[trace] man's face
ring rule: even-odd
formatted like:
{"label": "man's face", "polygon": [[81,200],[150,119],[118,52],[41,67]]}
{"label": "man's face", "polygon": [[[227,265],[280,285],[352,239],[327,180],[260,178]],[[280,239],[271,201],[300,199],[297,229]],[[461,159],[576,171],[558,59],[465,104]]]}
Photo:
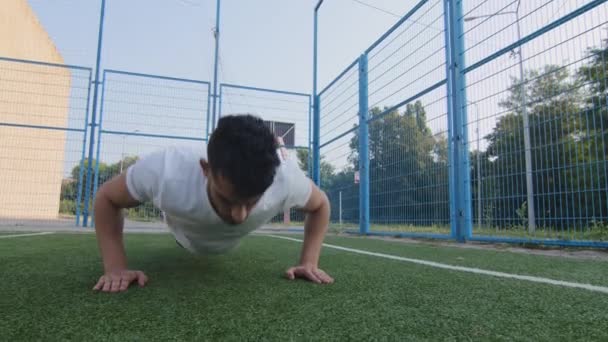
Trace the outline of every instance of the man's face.
{"label": "man's face", "polygon": [[246,220],[255,205],[261,197],[261,195],[250,198],[242,198],[236,195],[233,185],[221,174],[217,175],[213,173],[207,161],[201,160],[201,164],[204,173],[208,180],[208,192],[210,201],[218,216],[225,222],[234,225],[242,223]]}

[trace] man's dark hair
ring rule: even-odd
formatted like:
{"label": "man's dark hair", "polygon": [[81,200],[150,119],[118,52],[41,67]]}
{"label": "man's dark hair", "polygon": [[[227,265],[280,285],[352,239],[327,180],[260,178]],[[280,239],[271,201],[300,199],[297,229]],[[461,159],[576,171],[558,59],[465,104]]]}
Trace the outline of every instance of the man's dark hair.
{"label": "man's dark hair", "polygon": [[208,161],[213,173],[224,177],[233,185],[237,196],[244,198],[249,198],[263,194],[273,182],[280,161],[277,152],[278,147],[275,136],[260,118],[248,114],[246,115],[237,115],[225,116],[220,119],[216,128],[210,138],[208,145]]}

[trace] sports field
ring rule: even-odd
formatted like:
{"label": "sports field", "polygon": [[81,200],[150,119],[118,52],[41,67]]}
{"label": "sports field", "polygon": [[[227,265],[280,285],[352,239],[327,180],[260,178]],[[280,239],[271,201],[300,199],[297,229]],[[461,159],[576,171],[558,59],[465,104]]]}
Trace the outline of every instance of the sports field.
{"label": "sports field", "polygon": [[530,340],[539,341],[608,340],[608,263],[605,259],[575,258],[517,253],[485,248],[473,248],[350,237],[327,237],[320,267],[336,278],[335,284],[322,286],[302,281],[288,281],[282,277],[282,272],[297,261],[301,235],[254,235],[245,239],[240,247],[230,254],[209,258],[195,257],[178,247],[169,234],[127,234],[125,238],[131,268],[143,270],[151,280],[145,288],[132,287],[126,293],[114,294],[97,293],[91,290],[102,271],[94,234],[59,234],[17,236],[25,233],[4,233],[0,238],[1,312],[0,335],[4,341],[31,340],[125,341],[214,340],[400,340]]}

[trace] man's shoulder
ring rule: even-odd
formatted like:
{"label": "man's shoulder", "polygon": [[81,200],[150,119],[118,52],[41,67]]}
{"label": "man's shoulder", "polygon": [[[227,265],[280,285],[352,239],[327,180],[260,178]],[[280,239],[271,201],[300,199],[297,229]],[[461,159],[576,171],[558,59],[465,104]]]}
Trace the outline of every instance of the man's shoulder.
{"label": "man's shoulder", "polygon": [[297,178],[302,171],[296,158],[292,155],[288,155],[281,159],[281,163],[277,169],[277,176],[283,180],[288,180],[292,178]]}
{"label": "man's shoulder", "polygon": [[197,175],[200,168],[199,160],[206,155],[199,149],[181,146],[170,146],[155,151],[142,156],[142,158],[134,165],[138,175],[152,173],[157,175],[157,180],[162,182],[171,179],[173,180],[186,178],[190,178]]}
{"label": "man's shoulder", "polygon": [[188,160],[206,158],[206,153],[205,149],[201,147],[181,146],[168,146],[163,151],[168,159],[169,158]]}
{"label": "man's shoulder", "polygon": [[293,156],[289,156],[286,158],[282,158],[280,165],[278,166],[274,180],[269,190],[269,195],[276,200],[283,200],[289,197],[292,192],[299,187],[308,185],[306,172],[301,169],[297,159]]}
{"label": "man's shoulder", "polygon": [[152,152],[145,154],[141,157],[140,163],[143,163],[149,167],[153,167],[159,169],[162,173],[162,170],[178,169],[193,163],[198,164],[198,162],[201,158],[205,158],[205,153],[199,149],[181,146],[170,146],[164,148],[158,149]]}
{"label": "man's shoulder", "polygon": [[177,146],[175,147],[170,147],[165,149],[165,167],[174,175],[182,175],[187,177],[191,177],[193,172],[198,174],[200,170],[199,161],[207,156],[201,149],[181,146]]}

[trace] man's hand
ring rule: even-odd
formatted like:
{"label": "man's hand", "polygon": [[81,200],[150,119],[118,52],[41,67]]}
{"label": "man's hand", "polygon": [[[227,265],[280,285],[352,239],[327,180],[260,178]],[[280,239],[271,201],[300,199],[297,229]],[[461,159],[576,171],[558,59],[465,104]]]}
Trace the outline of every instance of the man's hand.
{"label": "man's hand", "polygon": [[102,185],[97,193],[95,201],[95,229],[103,261],[105,273],[99,280],[93,289],[97,291],[110,292],[125,291],[133,281],[137,280],[142,287],[146,284],[148,278],[140,271],[128,271],[127,259],[124,247],[123,236],[124,219],[122,209],[133,207],[139,204],[139,201],[132,197],[127,187],[125,172]]}
{"label": "man's hand", "polygon": [[298,278],[303,278],[316,283],[321,284],[331,284],[335,280],[322,270],[312,265],[300,265],[293,267],[289,268],[286,272],[286,277],[291,280]]}
{"label": "man's hand", "polygon": [[126,291],[129,286],[132,282],[137,281],[140,287],[143,287],[148,282],[148,278],[142,271],[132,270],[121,270],[117,271],[109,272],[102,276],[92,290],[106,292],[121,292]]}

